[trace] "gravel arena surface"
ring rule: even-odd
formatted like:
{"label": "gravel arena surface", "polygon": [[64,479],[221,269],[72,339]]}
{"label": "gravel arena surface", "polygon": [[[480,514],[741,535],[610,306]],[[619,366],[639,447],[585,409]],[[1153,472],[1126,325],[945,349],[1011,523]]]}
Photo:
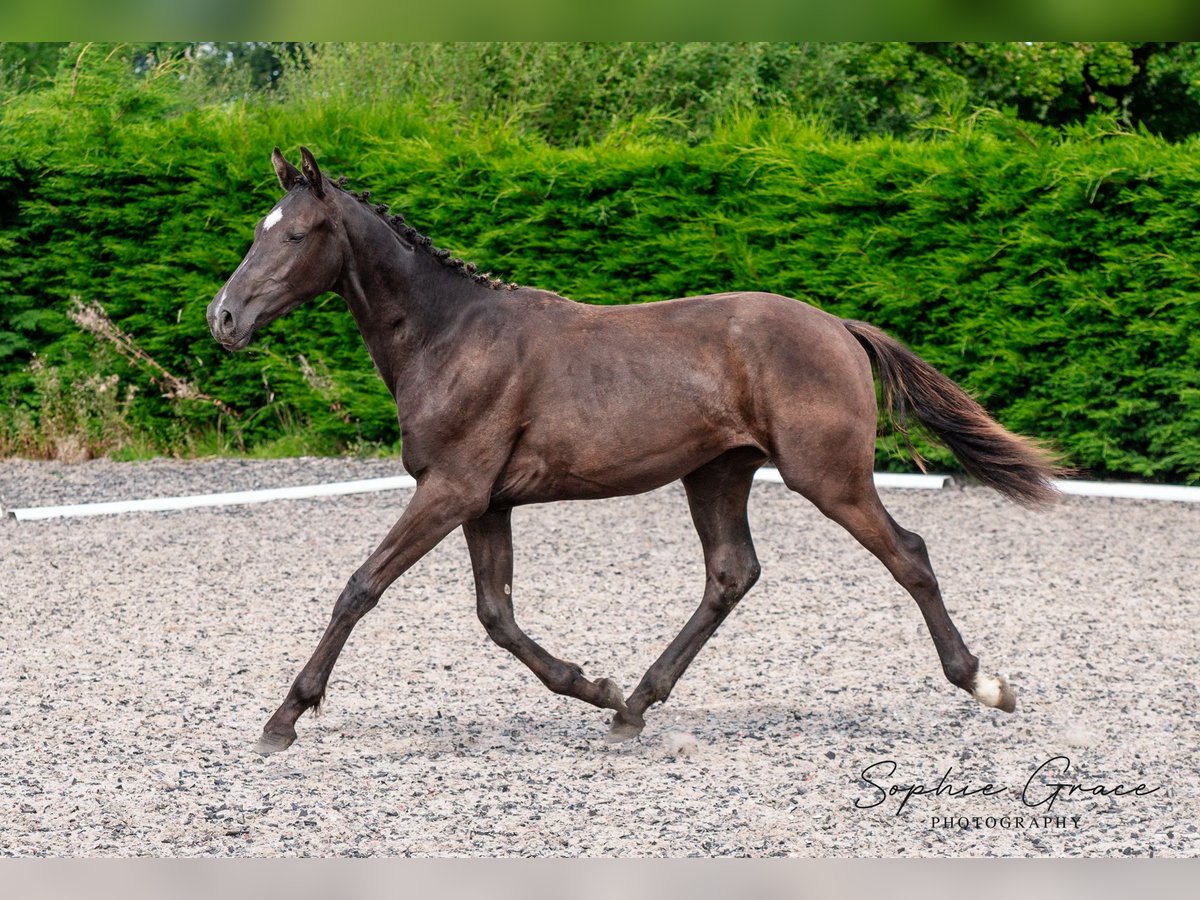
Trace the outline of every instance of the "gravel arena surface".
{"label": "gravel arena surface", "polygon": [[[978,487],[881,493],[896,520],[925,537],[951,613],[985,670],[1006,672],[1019,697],[1015,715],[985,708],[945,681],[917,607],[874,558],[784,485],[758,483],[750,516],[764,575],[633,742],[607,744],[608,713],[549,693],[517,660],[490,643],[475,616],[473,584],[462,532],[455,532],[400,580],[358,626],[338,664],[320,717],[304,716],[293,748],[263,760],[250,749],[316,642],[342,585],[401,512],[409,491],[211,509],[19,523],[0,519],[0,590],[5,617],[0,658],[0,853],[7,855],[192,856],[335,855],[569,856],[1195,855],[1200,817],[1197,697],[1200,508],[1190,504],[1071,497],[1047,512],[1028,512]],[[637,497],[521,508],[514,513],[517,619],[548,650],[630,690],[700,601],[704,567],[680,485]],[[0,461],[0,501],[5,508],[244,489],[402,474],[398,460],[248,460],[80,464]],[[1054,782],[1155,789],[1138,795],[1055,794]],[[932,792],[949,768],[947,784],[976,793],[881,797],[893,785],[921,784]]]}

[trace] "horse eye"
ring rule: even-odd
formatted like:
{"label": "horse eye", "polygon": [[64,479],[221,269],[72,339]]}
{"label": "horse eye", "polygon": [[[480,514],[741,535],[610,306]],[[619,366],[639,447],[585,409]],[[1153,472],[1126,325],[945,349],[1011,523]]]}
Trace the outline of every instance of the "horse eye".
{"label": "horse eye", "polygon": [[303,233],[293,233],[289,234],[287,240],[290,242],[300,242],[307,236]]}

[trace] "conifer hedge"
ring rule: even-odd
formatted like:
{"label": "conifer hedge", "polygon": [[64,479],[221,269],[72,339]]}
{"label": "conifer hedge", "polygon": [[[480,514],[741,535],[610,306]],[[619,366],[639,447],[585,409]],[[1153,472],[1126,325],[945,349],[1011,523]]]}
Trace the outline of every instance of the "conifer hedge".
{"label": "conifer hedge", "polygon": [[[843,139],[790,117],[737,119],[696,145],[671,142],[636,126],[589,147],[558,149],[494,123],[453,125],[418,104],[352,107],[309,101],[302,106],[260,101],[190,108],[171,86],[93,66],[36,95],[16,98],[0,110],[0,386],[9,422],[36,423],[44,400],[32,354],[71,380],[100,365],[140,388],[129,415],[166,452],[185,452],[194,435],[221,422],[250,447],[295,429],[322,437],[330,447],[397,439],[394,411],[341,300],[328,295],[271,325],[247,354],[227,355],[208,336],[204,308],[248,247],[254,223],[278,198],[268,153],[278,143],[293,160],[301,142],[313,149],[324,169],[397,209],[438,244],[509,280],[545,287],[588,303],[628,303],[733,289],[773,290],[885,328],[976,394],[1008,427],[1050,440],[1093,476],[1200,482],[1200,146],[1092,125],[1062,132],[1032,129],[999,115],[978,114],[927,140]],[[83,333],[66,315],[73,295],[95,302],[158,363],[239,412],[235,421],[204,401],[165,398],[146,373]]]}

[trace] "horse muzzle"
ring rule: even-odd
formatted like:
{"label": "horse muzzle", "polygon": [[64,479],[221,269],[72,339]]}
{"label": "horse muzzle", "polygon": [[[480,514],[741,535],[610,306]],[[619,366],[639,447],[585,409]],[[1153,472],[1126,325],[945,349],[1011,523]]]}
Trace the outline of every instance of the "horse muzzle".
{"label": "horse muzzle", "polygon": [[249,327],[241,328],[234,313],[224,305],[224,290],[221,295],[210,304],[206,312],[207,323],[214,338],[223,348],[232,351],[241,350],[249,344],[255,330],[252,322]]}

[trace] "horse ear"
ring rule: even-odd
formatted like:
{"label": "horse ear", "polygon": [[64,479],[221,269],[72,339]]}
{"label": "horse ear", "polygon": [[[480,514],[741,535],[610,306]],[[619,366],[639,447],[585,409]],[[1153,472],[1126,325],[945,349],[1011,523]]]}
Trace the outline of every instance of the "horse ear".
{"label": "horse ear", "polygon": [[301,178],[301,172],[285,159],[279,148],[275,147],[272,154],[272,162],[280,184],[284,191],[289,191]]}
{"label": "horse ear", "polygon": [[323,177],[312,154],[306,147],[300,147],[303,175],[318,198],[324,196],[324,184]]}

